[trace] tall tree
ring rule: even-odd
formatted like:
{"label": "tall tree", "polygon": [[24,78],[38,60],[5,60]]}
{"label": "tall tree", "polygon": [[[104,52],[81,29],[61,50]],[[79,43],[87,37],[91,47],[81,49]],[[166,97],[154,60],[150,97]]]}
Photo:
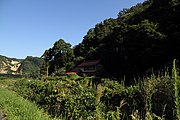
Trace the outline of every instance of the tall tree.
{"label": "tall tree", "polygon": [[55,73],[57,71],[64,68],[66,70],[67,70],[73,67],[74,65],[73,61],[74,59],[74,53],[70,43],[66,43],[63,39],[59,39],[61,40],[56,41],[53,46],[53,47],[48,50],[45,51],[42,57],[44,58],[47,69],[48,72],[49,70],[49,73],[47,72],[49,74]]}

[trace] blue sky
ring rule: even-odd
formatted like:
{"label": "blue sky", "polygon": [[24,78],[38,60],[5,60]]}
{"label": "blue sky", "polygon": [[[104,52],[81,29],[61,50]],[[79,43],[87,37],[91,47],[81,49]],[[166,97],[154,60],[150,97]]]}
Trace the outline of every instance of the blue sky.
{"label": "blue sky", "polygon": [[119,11],[120,11],[124,8],[129,8],[139,3],[141,3],[145,0],[0,0],[0,55],[4,55],[9,57],[20,58],[24,58],[27,56],[41,56],[45,50],[53,46],[54,42],[62,38],[67,42],[73,45],[72,46],[76,45],[82,41],[83,37],[89,29],[94,27],[97,23],[101,22],[106,19],[111,18],[116,18]]}

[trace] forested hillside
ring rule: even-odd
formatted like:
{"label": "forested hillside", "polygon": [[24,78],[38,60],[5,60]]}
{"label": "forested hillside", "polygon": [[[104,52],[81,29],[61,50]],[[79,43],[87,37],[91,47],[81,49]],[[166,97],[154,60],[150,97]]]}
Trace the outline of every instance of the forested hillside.
{"label": "forested hillside", "polygon": [[84,37],[83,41],[79,45],[75,46],[74,51],[76,57],[82,56],[86,59],[100,59],[102,60],[107,72],[111,75],[116,76],[122,76],[145,75],[146,72],[153,69],[156,70],[164,69],[166,65],[167,67],[175,58],[179,60],[180,54],[177,52],[180,51],[180,40],[179,42],[180,34],[180,17],[178,17],[180,14],[180,6],[179,1],[171,0],[148,0],[143,3],[130,8],[131,9],[124,9],[118,14],[118,18],[114,19],[108,19],[96,25],[95,28],[90,29],[88,33]]}
{"label": "forested hillside", "polygon": [[27,56],[21,63],[20,68],[19,66],[18,72],[22,75],[26,77],[31,77],[35,78],[39,76],[40,76],[40,69],[43,63],[43,59],[38,57]]}
{"label": "forested hillside", "polygon": [[[73,48],[73,52],[70,57],[66,56],[64,59],[58,50],[62,51],[56,45],[58,42],[54,44],[54,48],[47,50],[44,55],[44,58],[50,67],[51,74],[57,70],[50,66],[56,66],[57,61],[60,61],[57,56],[61,56],[64,62],[63,64],[57,66],[58,69],[64,67],[66,68],[66,71],[70,67],[76,66],[79,61],[88,60],[101,59],[103,65],[106,71],[106,76],[121,77],[125,76],[128,77],[137,77],[145,75],[152,72],[156,72],[170,67],[169,65],[175,58],[179,60],[180,56],[178,52],[180,49],[179,44],[180,46],[179,36],[180,38],[180,17],[176,17],[180,15],[180,5],[178,0],[148,0],[140,4],[135,5],[129,9],[124,9],[120,11],[116,19],[107,19],[102,22],[97,24],[94,28],[91,28],[85,36],[81,43],[80,43]],[[71,66],[67,67],[67,59],[73,59],[74,64],[71,64]]]}
{"label": "forested hillside", "polygon": [[[42,75],[43,74],[55,75],[67,71],[71,70],[83,61],[88,60],[93,60],[97,59],[101,61],[104,67],[103,75],[113,77],[123,77],[125,76],[130,78],[135,77],[140,77],[148,74],[148,73],[160,71],[168,68],[171,66],[169,64],[175,59],[180,60],[180,55],[178,52],[180,49],[179,44],[180,46],[179,36],[180,38],[180,17],[178,17],[180,14],[180,5],[179,0],[147,0],[142,3],[136,5],[128,9],[124,9],[119,12],[117,18],[114,19],[112,18],[107,19],[100,23],[96,24],[94,28],[91,28],[83,38],[82,42],[72,48],[70,44],[61,39],[59,41],[55,42],[53,47],[45,51],[42,57],[45,61],[42,68],[41,66],[43,61],[39,59],[35,62],[27,57],[28,61],[24,60],[19,71],[24,71],[21,73],[29,74],[40,73],[36,71],[41,68]],[[9,73],[13,73],[13,70],[9,67],[5,67],[7,68],[3,68],[3,72]],[[1,69],[5,62],[1,62]],[[1,59],[7,59],[2,57],[1,57]],[[31,61],[33,65],[31,67]],[[25,68],[23,67],[28,66]]]}
{"label": "forested hillside", "polygon": [[43,59],[38,57],[27,56],[23,61],[23,59],[9,58],[5,56],[1,56],[0,54],[0,74],[7,74],[11,75],[12,74],[19,75],[23,75],[25,77],[36,77],[40,76],[40,69],[43,63]]}

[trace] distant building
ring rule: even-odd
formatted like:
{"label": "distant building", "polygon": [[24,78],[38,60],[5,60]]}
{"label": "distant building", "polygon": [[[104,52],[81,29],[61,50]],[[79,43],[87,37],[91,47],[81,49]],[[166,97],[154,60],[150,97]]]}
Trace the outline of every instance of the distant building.
{"label": "distant building", "polygon": [[101,63],[101,60],[87,60],[89,61],[85,61],[80,64],[75,68],[70,71],[75,72],[78,74],[94,75],[100,70],[104,68],[103,67]]}

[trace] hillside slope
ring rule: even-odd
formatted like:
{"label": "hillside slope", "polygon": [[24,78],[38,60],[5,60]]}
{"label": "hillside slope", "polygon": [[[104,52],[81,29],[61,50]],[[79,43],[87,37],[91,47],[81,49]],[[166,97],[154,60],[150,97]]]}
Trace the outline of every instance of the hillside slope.
{"label": "hillside slope", "polygon": [[36,76],[40,75],[40,68],[43,62],[43,60],[42,59],[37,57],[27,56],[24,60],[20,60],[15,58],[9,58],[5,56],[0,55],[0,74],[12,74],[16,75],[18,74],[28,76]]}
{"label": "hillside slope", "polygon": [[18,71],[17,71],[21,64],[21,60],[16,59],[14,58],[10,58],[0,55],[0,74],[19,74]]}
{"label": "hillside slope", "polygon": [[147,0],[147,1],[132,7],[129,9],[124,9],[120,11],[116,19],[108,19],[98,24],[93,28],[88,31],[87,35],[85,35],[83,41],[79,45],[75,46],[74,51],[76,57],[82,57],[87,60],[94,59],[101,59],[105,69],[109,76],[113,76],[121,77],[126,76],[134,78],[135,76],[139,77],[147,74],[153,70],[154,72],[160,70],[164,69],[171,67],[172,59],[176,59],[180,60],[180,54],[177,52],[180,51],[180,43],[179,39],[180,35],[180,20],[178,16],[180,15],[180,2],[177,0]]}

